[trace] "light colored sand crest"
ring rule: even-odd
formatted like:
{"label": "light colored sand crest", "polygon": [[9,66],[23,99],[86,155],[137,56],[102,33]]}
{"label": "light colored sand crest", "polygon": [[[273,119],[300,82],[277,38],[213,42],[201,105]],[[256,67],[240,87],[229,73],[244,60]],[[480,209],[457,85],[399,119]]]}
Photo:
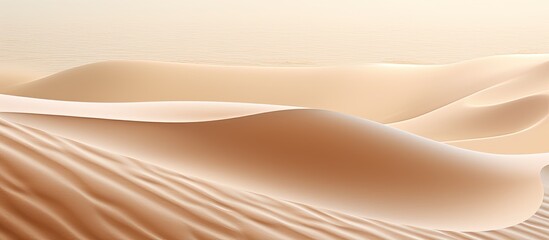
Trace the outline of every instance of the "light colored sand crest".
{"label": "light colored sand crest", "polygon": [[63,116],[74,116],[92,118],[98,118],[118,120],[159,122],[190,122],[209,121],[233,118],[273,111],[292,109],[297,109],[297,107],[245,103],[213,102],[194,102],[190,101],[168,102],[147,102],[113,103],[75,102],[31,98],[6,95],[0,94],[0,112],[25,113],[58,115]]}
{"label": "light colored sand crest", "polygon": [[509,101],[509,99],[517,99],[538,94],[549,91],[549,62],[546,62],[515,78],[486,89],[467,98],[467,101],[472,103],[481,105],[494,104]]}
{"label": "light colored sand crest", "polygon": [[546,118],[530,128],[515,133],[492,137],[464,140],[452,141],[446,142],[458,147],[480,151],[493,153],[514,154],[537,153],[545,153],[549,152],[549,117]]}
{"label": "light colored sand crest", "polygon": [[549,55],[510,55],[477,59],[448,65],[424,65],[374,64],[370,65],[341,67],[236,67],[129,61],[111,61],[87,65],[72,69],[29,83],[16,86],[6,93],[15,95],[41,98],[78,101],[98,101],[102,102],[179,100],[245,102],[306,107],[331,110],[354,115],[382,122],[393,122],[411,118],[441,107],[475,92],[523,74],[532,68],[549,60]]}
{"label": "light colored sand crest", "polygon": [[184,176],[172,171],[109,153],[46,133],[0,120],[0,238],[8,240],[14,239],[224,239],[425,239],[545,239],[549,234],[549,196],[545,196],[542,208],[526,222],[509,228],[487,232],[448,232],[416,228],[360,218],[235,190]]}
{"label": "light colored sand crest", "polygon": [[1,114],[7,119],[128,156],[141,159],[153,160],[155,164],[178,171],[185,174],[276,197],[392,222],[439,229],[468,230],[483,230],[500,228],[516,224],[527,219],[538,209],[542,194],[538,173],[540,166],[545,163],[536,156],[522,156],[510,157],[477,153],[459,149],[425,139],[365,120],[331,112],[316,110],[285,110],[225,120],[196,123],[152,123],[26,114]]}
{"label": "light colored sand crest", "polygon": [[491,87],[434,111],[407,121],[400,122],[390,125],[398,128],[440,141],[446,141],[457,146],[483,151],[502,153],[520,153],[549,152],[549,124],[548,120],[549,112],[549,64],[545,63],[535,68],[526,74]]}
{"label": "light colored sand crest", "polygon": [[498,136],[515,133],[532,127],[545,120],[549,113],[549,94],[540,94],[525,97],[510,101],[492,105],[473,105],[466,102],[461,102],[414,119],[407,121],[391,124],[391,126],[440,141],[448,141],[465,140]]}

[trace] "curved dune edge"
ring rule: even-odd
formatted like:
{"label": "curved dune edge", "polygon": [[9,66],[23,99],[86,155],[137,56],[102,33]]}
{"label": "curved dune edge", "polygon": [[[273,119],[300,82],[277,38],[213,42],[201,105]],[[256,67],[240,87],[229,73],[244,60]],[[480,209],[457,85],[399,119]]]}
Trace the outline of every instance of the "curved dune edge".
{"label": "curved dune edge", "polygon": [[[35,238],[35,236],[51,236],[52,239],[93,238],[96,239],[128,238],[148,239],[168,236],[164,238],[202,238],[202,239],[220,238],[221,239],[255,238],[263,239],[265,236],[276,236],[276,239],[549,239],[547,223],[549,216],[547,216],[549,197],[545,195],[541,208],[530,219],[516,226],[489,232],[463,232],[435,231],[430,229],[483,230],[479,227],[478,229],[450,226],[444,220],[436,225],[416,219],[413,222],[396,218],[379,217],[379,213],[370,211],[360,215],[385,220],[382,221],[352,217],[341,212],[356,213],[355,209],[345,210],[321,202],[307,201],[307,199],[289,199],[311,205],[298,204],[275,199],[287,199],[284,194],[265,193],[274,199],[240,191],[195,179],[187,176],[199,176],[200,178],[222,182],[233,187],[250,189],[230,181],[221,181],[209,175],[193,174],[195,167],[177,162],[175,153],[158,154],[163,148],[152,147],[152,152],[148,153],[150,146],[146,144],[164,142],[164,139],[155,141],[155,132],[160,135],[176,135],[187,131],[171,133],[172,128],[157,129],[157,127],[144,128],[153,135],[138,135],[142,137],[152,136],[149,140],[135,145],[128,130],[144,130],[140,128],[101,128],[107,125],[100,124],[97,128],[81,128],[87,125],[77,121],[55,121],[68,118],[61,116],[84,117],[86,118],[108,118],[108,122],[127,122],[127,121],[160,122],[154,126],[192,121],[192,125],[202,121],[240,121],[241,118],[255,118],[265,114],[282,114],[277,112],[279,110],[283,112],[294,108],[285,106],[270,106],[271,105],[228,103],[154,102],[154,103],[89,103],[26,98],[24,97],[0,95],[0,110],[11,109],[20,113],[55,114],[44,121],[44,116],[30,114],[3,114],[2,116],[21,123],[37,127],[59,135],[93,145],[94,148],[62,138],[54,137],[47,133],[19,126],[7,122],[3,123],[6,129],[17,128],[16,134],[9,130],[10,135],[0,141],[0,149],[13,148],[8,145],[22,140],[25,147],[39,147],[39,154],[30,153],[17,147],[8,152],[0,151],[0,185],[5,181],[9,187],[0,187],[0,206],[8,206],[8,211],[0,209],[0,239]],[[423,136],[445,142],[458,147],[493,153],[540,153],[549,151],[547,136],[549,134],[549,119],[547,113],[549,109],[547,74],[549,74],[549,64],[544,56],[501,56],[442,66],[391,65],[392,64],[338,68],[302,68],[300,79],[311,79],[320,74],[327,79],[342,78],[352,86],[365,79],[388,80],[388,85],[370,86],[374,90],[383,90],[382,94],[372,95],[373,92],[362,92],[373,97],[364,104],[364,109],[359,109],[361,102],[356,102],[356,95],[343,96],[343,100],[334,101],[335,98],[341,99],[341,95],[331,92],[328,97],[321,98],[316,92],[306,98],[315,100],[313,103],[328,109],[361,114],[360,111],[367,111],[371,118],[385,123],[409,119],[391,125]],[[146,77],[140,79],[147,81],[156,77],[177,80],[168,76],[175,72],[182,75],[189,73],[188,70],[197,70],[193,68],[229,71],[236,76],[243,73],[250,78],[274,73],[274,79],[298,76],[297,72],[285,68],[269,68],[256,72],[247,67],[198,66],[198,65],[187,65],[184,74],[180,71],[183,64],[154,63],[154,62],[116,62],[98,63],[75,69],[46,78],[49,79],[42,87],[53,87],[53,84],[64,83],[52,81],[52,77],[83,76],[90,81],[87,74],[96,74],[108,77],[128,76],[127,73],[141,67],[147,70],[140,73]],[[25,187],[27,183],[16,183],[20,176],[32,178],[34,175],[44,175],[43,173],[29,170],[23,170],[26,174],[5,175],[2,172],[11,171],[12,161],[27,157],[27,163],[37,159],[52,157],[44,164],[47,167],[41,168],[39,172],[54,165],[49,162],[64,162],[53,169],[72,180],[80,178],[80,174],[77,176],[73,172],[85,172],[98,178],[89,177],[88,181],[74,181],[76,184],[58,182],[59,178],[51,174],[42,179],[52,182],[50,178],[57,179],[51,183],[55,191],[45,193],[32,187]],[[547,155],[497,156],[462,151],[473,157],[462,158],[465,162],[474,161],[485,167],[490,175],[497,175],[498,168],[508,168],[499,164],[508,165],[509,167],[520,166],[518,169],[537,161],[535,169],[540,169],[540,164],[546,162]],[[112,198],[108,198],[121,190],[111,188],[98,198],[89,192],[89,186],[101,185],[117,174],[132,177],[145,184],[129,187],[124,196],[128,199],[138,196],[135,200],[129,202],[130,207],[121,209],[131,209],[123,213],[103,202],[109,202]],[[157,186],[163,186],[162,176],[153,176],[140,170],[123,166],[125,164],[138,165],[145,169],[155,169],[161,172],[167,172],[189,180],[184,183],[194,187],[205,188],[208,194],[219,191],[235,197],[230,198],[222,194],[219,199],[209,198],[206,201],[192,196],[202,188],[182,197],[181,190],[167,187],[161,189],[170,189],[160,194]],[[100,213],[99,218],[109,218],[111,225],[94,224],[99,226],[83,223],[89,219],[79,220],[85,217],[69,215],[63,211],[58,217],[55,216],[62,209],[58,203],[66,206],[77,206],[76,203],[66,202],[74,198],[60,199],[57,194],[60,192],[73,192],[70,196],[77,197],[82,194],[85,200],[83,209],[92,209],[89,213],[98,209],[107,210]],[[87,170],[67,162],[75,158],[90,158],[91,155],[98,154],[106,159],[116,159],[123,163],[109,169],[114,174]],[[247,145],[231,143],[227,138],[217,136],[220,132],[206,132],[206,136],[198,142],[228,145],[231,147],[244,149],[257,141],[248,141]],[[44,214],[50,214],[46,221],[33,218],[35,213],[24,212],[34,203],[23,199],[39,198],[41,203],[35,206],[49,204],[47,209],[54,209]],[[226,149],[204,148],[185,156],[186,160],[213,159],[208,150],[228,151],[230,156],[242,156]],[[407,80],[434,88],[419,94],[426,96],[424,100],[422,97],[406,95],[410,91],[404,81],[393,81],[394,79]],[[4,211],[17,216],[18,213],[24,216],[17,218],[22,227],[11,229],[13,222],[5,224]],[[145,196],[160,202],[150,209],[142,210],[133,216],[131,212],[151,201],[144,201],[139,196]],[[440,88],[453,88],[464,84],[465,81],[471,86],[455,90],[460,93],[452,93],[450,97]],[[127,90],[125,82],[107,90],[115,94],[116,91]],[[32,83],[19,85],[9,83],[9,91],[17,91],[19,87],[34,85]],[[497,158],[498,164],[476,158],[482,155]],[[517,181],[494,181],[494,185],[524,184]],[[37,225],[58,221],[53,228],[35,230],[41,227]],[[253,210],[254,215],[237,207],[259,206],[260,210]],[[151,222],[152,220],[139,219],[141,216],[154,215],[161,224]],[[120,157],[120,154],[151,161],[147,163]],[[396,101],[387,104],[389,107],[381,110],[386,105],[379,103],[388,99],[399,97]],[[379,96],[399,87],[407,91],[392,91],[399,94]],[[462,191],[453,188],[455,196],[468,196]],[[22,202],[15,209],[25,209],[20,211],[14,210],[12,199]],[[319,155],[341,159],[341,156],[333,153]],[[330,82],[322,86],[345,93],[349,90],[330,88]],[[392,152],[404,144],[384,144],[384,146],[393,146]],[[287,102],[299,100],[298,95],[282,100]],[[521,219],[526,220],[535,211],[533,207],[529,210],[531,214],[525,214]],[[498,212],[496,216],[505,218],[510,216],[506,212]],[[508,195],[521,198],[529,194],[512,193]],[[191,130],[191,134],[202,135],[204,130]],[[404,127],[400,123],[415,122],[417,125]],[[106,91],[100,85],[99,88],[91,88],[93,97],[94,91]],[[172,148],[185,148],[190,140]],[[177,225],[179,232],[163,228]],[[425,140],[416,137],[414,146],[422,146],[417,143]],[[322,210],[319,207],[341,210],[337,212]],[[101,148],[118,154],[106,153],[96,149]],[[403,223],[425,228],[410,227],[396,223]],[[128,148],[140,147],[138,151],[127,151]],[[58,132],[63,123],[68,129]],[[176,95],[159,96],[165,100]],[[145,95],[145,98],[155,99],[157,96]],[[446,148],[440,152],[455,153]],[[482,216],[482,211],[476,211],[475,216]],[[206,221],[194,217],[213,218]],[[523,204],[515,201],[512,206],[518,206]],[[78,155],[87,151],[95,154]],[[96,158],[86,160],[95,164]],[[254,129],[260,132],[265,125]],[[30,136],[21,137],[19,131]],[[73,225],[84,224],[85,227],[74,227]],[[417,79],[428,77],[428,82]],[[306,88],[305,83],[296,93]],[[523,222],[517,217],[514,223]],[[111,161],[103,166],[113,165]],[[7,195],[4,189],[11,189]],[[110,108],[113,104],[121,107]],[[450,76],[450,81],[442,81]],[[83,93],[75,90],[75,95]],[[7,204],[3,199],[11,199]],[[430,203],[433,207],[440,203]],[[34,88],[39,92],[45,89]],[[281,97],[288,89],[284,88]],[[304,121],[311,124],[317,121]],[[451,214],[440,219],[450,218]],[[2,91],[2,82],[0,81],[0,91]],[[318,101],[320,98],[330,102]],[[409,108],[413,110],[397,111]],[[300,134],[299,130],[291,134]],[[205,206],[205,210],[196,206]],[[178,210],[168,214],[164,212]],[[503,228],[487,227],[483,229]],[[78,90],[78,85],[71,86]],[[148,124],[148,123],[131,123],[132,124]],[[162,196],[151,196],[151,193]],[[178,204],[184,207],[173,207]],[[262,94],[249,97],[251,99]],[[261,179],[264,175],[253,179]],[[127,121],[112,121],[112,120],[127,120]],[[15,139],[13,142],[5,139]],[[530,177],[538,174],[528,174]],[[89,107],[79,108],[80,105]],[[222,89],[232,91],[231,88]]]}
{"label": "curved dune edge", "polygon": [[549,142],[547,141],[549,134],[549,117],[546,117],[537,124],[527,129],[514,133],[506,135],[485,138],[454,141],[446,142],[449,144],[462,148],[486,152],[506,154],[544,153],[549,152]]}
{"label": "curved dune edge", "polygon": [[39,79],[38,75],[35,73],[30,73],[27,71],[9,69],[5,69],[2,67],[0,67],[0,92],[4,91],[6,89],[19,85],[33,81]]}
{"label": "curved dune edge", "polygon": [[484,154],[451,147],[365,120],[327,111],[298,109],[272,112],[218,121],[194,123],[167,123],[137,122],[27,114],[2,114],[3,118],[47,131],[51,133],[138,159],[154,159],[153,163],[188,175],[267,195],[391,222],[438,229],[471,230],[497,229],[524,221],[538,209],[542,194],[538,170],[548,161],[547,156],[538,155],[524,156],[508,156]]}
{"label": "curved dune edge", "polygon": [[47,133],[0,120],[0,214],[0,238],[5,239],[263,239],[268,238],[281,239],[545,239],[549,234],[549,196],[545,195],[543,204],[536,214],[523,223],[502,230],[483,232],[461,232],[439,231],[412,227],[361,218],[236,190],[188,177],[172,171],[135,160],[105,152],[80,143],[53,136]]}
{"label": "curved dune edge", "polygon": [[549,83],[548,79],[549,73],[549,63],[544,63],[517,77],[490,87],[433,111],[411,119],[391,124],[391,126],[426,137],[451,144],[460,147],[480,151],[498,153],[536,153],[549,152],[549,143],[547,139],[549,132]]}
{"label": "curved dune edge", "polygon": [[476,94],[471,95],[467,100],[473,104],[481,105],[494,104],[507,101],[510,99],[518,99],[524,97],[538,94],[549,91],[549,81],[547,77],[549,76],[549,62],[545,62],[547,63],[541,64],[522,75],[486,89]]}
{"label": "curved dune edge", "polygon": [[549,92],[546,94],[539,94],[523,97],[518,99],[491,105],[473,105],[466,102],[457,103],[419,117],[407,121],[390,124],[391,126],[439,141],[449,142],[502,136],[520,132],[538,125],[549,116]]}
{"label": "curved dune edge", "polygon": [[421,115],[449,104],[473,93],[528,73],[533,69],[549,61],[549,55],[509,55],[483,58],[445,65],[420,65],[372,64],[359,66],[333,67],[245,67],[201,65],[136,61],[113,61],[96,63],[75,68],[34,81],[5,89],[2,93],[20,96],[73,101],[88,102],[174,101],[178,100],[197,101],[242,102],[305,107],[330,110],[358,116],[384,123],[401,121]]}
{"label": "curved dune edge", "polygon": [[221,102],[195,102],[189,101],[167,102],[147,102],[113,103],[77,102],[40,99],[7,95],[0,94],[0,112],[9,113],[19,113],[46,114],[62,116],[70,116],[132,121],[161,122],[195,122],[221,120],[240,117],[274,111],[293,109],[299,109],[299,107],[270,105],[262,104]]}

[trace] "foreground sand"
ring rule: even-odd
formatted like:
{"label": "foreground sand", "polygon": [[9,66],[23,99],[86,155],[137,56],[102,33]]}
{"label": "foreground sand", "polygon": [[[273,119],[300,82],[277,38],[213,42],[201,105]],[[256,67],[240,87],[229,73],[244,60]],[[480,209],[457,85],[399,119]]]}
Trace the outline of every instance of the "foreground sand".
{"label": "foreground sand", "polygon": [[468,230],[497,229],[519,223],[533,214],[539,206],[543,193],[539,178],[539,172],[546,162],[543,156],[504,156],[484,154],[459,149],[408,134],[377,123],[327,111],[298,109],[270,112],[223,120],[189,123],[111,120],[105,119],[28,114],[0,114],[3,118],[47,131],[54,134],[90,144],[122,155],[140,159],[154,159],[155,164],[176,170],[181,173],[272,196],[392,222],[439,229]]}
{"label": "foreground sand", "polygon": [[545,196],[541,208],[526,221],[515,226],[495,231],[473,232],[457,232],[430,230],[355,217],[306,205],[283,201],[264,196],[232,189],[193,178],[140,161],[134,160],[2,120],[0,120],[0,221],[0,238],[5,239],[499,239],[545,239],[549,234],[549,196]]}
{"label": "foreground sand", "polygon": [[[540,209],[543,193],[539,172],[549,161],[549,91],[547,55],[513,55],[479,59],[448,65],[430,66],[378,64],[364,66],[321,68],[263,68],[206,66],[149,62],[107,62],[84,66],[30,82],[8,80],[9,84],[0,85],[1,150],[0,157],[1,213],[0,238],[99,239],[287,239],[545,239],[549,237],[546,196]],[[504,155],[500,153],[529,153],[518,155]],[[382,125],[364,118],[391,124]]]}

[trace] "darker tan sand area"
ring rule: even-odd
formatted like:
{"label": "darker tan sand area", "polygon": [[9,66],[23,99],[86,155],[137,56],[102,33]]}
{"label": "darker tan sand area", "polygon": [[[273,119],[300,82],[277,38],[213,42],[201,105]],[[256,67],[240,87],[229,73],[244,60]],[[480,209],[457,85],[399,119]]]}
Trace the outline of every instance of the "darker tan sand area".
{"label": "darker tan sand area", "polygon": [[543,186],[549,186],[545,167],[549,162],[549,55],[505,55],[477,59],[445,65],[379,64],[332,67],[242,67],[135,61],[110,61],[86,65],[41,78],[19,77],[12,74],[0,75],[0,239],[545,239],[549,238],[548,201]]}
{"label": "darker tan sand area", "polygon": [[543,239],[547,237],[549,196],[545,195],[540,209],[526,221],[511,227],[491,231],[469,232],[444,231],[420,228],[363,218],[255,194],[185,176],[175,171],[100,150],[96,148],[6,121],[0,120],[0,229],[1,239]]}

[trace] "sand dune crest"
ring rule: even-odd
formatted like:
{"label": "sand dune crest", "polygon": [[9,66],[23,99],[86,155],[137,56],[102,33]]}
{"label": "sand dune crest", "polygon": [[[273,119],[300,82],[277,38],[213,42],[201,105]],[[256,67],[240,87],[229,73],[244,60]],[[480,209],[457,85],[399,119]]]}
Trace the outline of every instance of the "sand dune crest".
{"label": "sand dune crest", "polygon": [[365,120],[331,112],[316,110],[284,110],[231,119],[196,123],[155,123],[25,114],[1,114],[4,118],[131,157],[142,159],[154,159],[154,164],[176,170],[184,174],[198,177],[259,193],[387,221],[437,229],[480,230],[499,228],[516,224],[526,219],[536,211],[541,200],[542,192],[538,174],[545,161],[540,156],[524,156],[510,157],[469,152],[421,138]]}
{"label": "sand dune crest", "polygon": [[532,127],[545,120],[549,113],[549,94],[534,95],[507,102],[491,105],[470,105],[467,101],[459,105],[449,106],[423,116],[407,121],[392,124],[391,126],[441,141],[470,140],[468,139],[491,137],[515,133]]}
{"label": "sand dune crest", "polygon": [[539,65],[549,61],[549,55],[509,55],[476,59],[448,65],[419,65],[375,64],[340,67],[250,67],[220,66],[132,61],[113,61],[96,63],[75,68],[35,81],[13,87],[4,93],[14,95],[50,99],[76,101],[109,102],[148,101],[216,101],[257,103],[325,109],[350,114],[385,123],[406,120],[444,106],[478,91],[524,74]]}
{"label": "sand dune crest", "polygon": [[298,109],[298,107],[245,103],[215,102],[173,101],[151,102],[110,103],[80,102],[60,101],[22,97],[0,94],[0,112],[10,113],[21,113],[44,114],[64,116],[72,116],[92,118],[99,118],[117,120],[158,122],[197,122],[227,119],[268,112],[292,109]]}
{"label": "sand dune crest", "polygon": [[[112,61],[86,65],[31,82],[0,76],[0,93],[0,107],[0,124],[0,239],[262,239],[266,236],[283,239],[548,239],[549,197],[543,195],[539,172],[549,161],[549,81],[549,55],[512,55],[476,59],[453,64],[433,66],[385,64],[339,67],[234,67],[135,61]],[[542,169],[544,183],[548,186],[549,166]],[[497,153],[522,153],[518,155],[488,154],[465,149]],[[363,118],[392,124],[382,125]]]}
{"label": "sand dune crest", "polygon": [[115,155],[72,141],[53,136],[47,133],[16,125],[0,119],[0,213],[0,236],[4,239],[170,239],[262,239],[266,236],[278,239],[502,239],[544,239],[548,234],[549,218],[546,214],[549,208],[549,196],[545,196],[542,208],[526,222],[509,228],[486,232],[452,232],[423,229],[360,218],[235,190],[188,177],[138,161]]}
{"label": "sand dune crest", "polygon": [[412,119],[391,124],[391,126],[440,141],[445,141],[456,146],[481,151],[500,153],[538,153],[549,152],[549,142],[547,138],[549,134],[549,82],[547,76],[549,76],[549,63],[543,63],[521,75],[480,91],[441,108]]}

